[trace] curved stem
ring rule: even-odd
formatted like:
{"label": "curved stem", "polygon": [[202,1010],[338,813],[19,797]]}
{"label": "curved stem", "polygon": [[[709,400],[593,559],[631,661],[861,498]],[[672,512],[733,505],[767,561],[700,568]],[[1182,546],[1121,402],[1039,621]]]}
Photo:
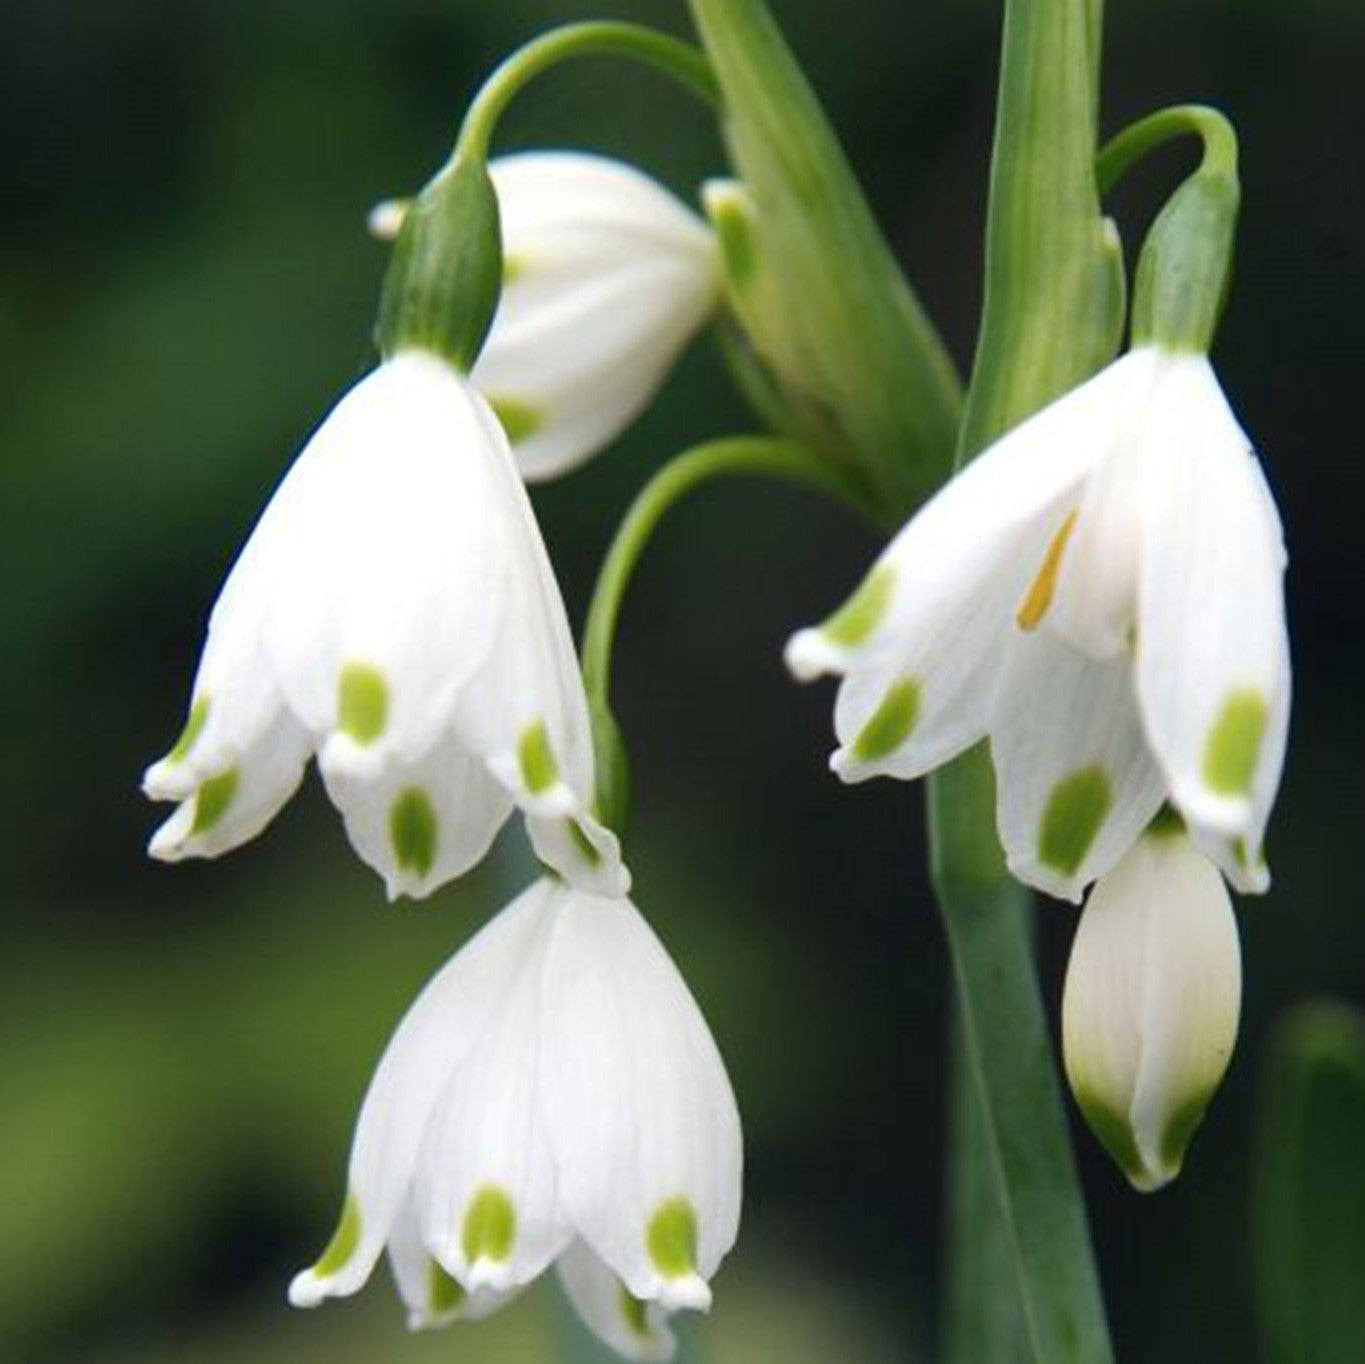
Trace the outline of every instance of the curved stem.
{"label": "curved stem", "polygon": [[494,129],[508,106],[525,84],[565,60],[585,56],[619,56],[638,61],[669,76],[708,104],[718,103],[718,89],[707,58],[697,47],[647,27],[624,22],[592,21],[565,25],[545,32],[510,55],[489,76],[470,105],[461,128],[456,151],[486,160]]}
{"label": "curved stem", "polygon": [[842,471],[797,442],[774,437],[748,436],[719,439],[697,446],[668,462],[641,490],[623,518],[600,571],[585,626],[582,651],[583,676],[590,703],[605,705],[610,685],[611,654],[623,595],[642,552],[665,512],[689,491],[719,476],[758,475],[802,485],[864,510],[856,490]]}
{"label": "curved stem", "polygon": [[1101,150],[1096,158],[1095,173],[1101,194],[1107,194],[1137,163],[1162,145],[1181,136],[1192,135],[1199,137],[1204,145],[1202,167],[1235,175],[1238,157],[1238,145],[1235,130],[1223,114],[1212,107],[1200,105],[1180,105],[1163,109],[1134,123],[1111,139]]}

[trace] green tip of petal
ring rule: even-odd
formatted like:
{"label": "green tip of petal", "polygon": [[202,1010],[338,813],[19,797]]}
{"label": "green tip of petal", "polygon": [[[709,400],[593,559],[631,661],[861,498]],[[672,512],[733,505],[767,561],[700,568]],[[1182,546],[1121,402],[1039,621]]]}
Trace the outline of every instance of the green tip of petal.
{"label": "green tip of petal", "polygon": [[174,762],[183,761],[194,747],[206,724],[209,712],[209,697],[202,694],[194,699],[187,721],[180,735],[167,756],[167,761]]}
{"label": "green tip of petal", "polygon": [[1092,765],[1077,770],[1056,783],[1044,811],[1040,828],[1038,855],[1044,865],[1067,876],[1074,875],[1081,866],[1112,804],[1112,786],[1106,771],[1100,765]]}
{"label": "green tip of petal", "polygon": [[545,415],[538,409],[517,399],[492,397],[487,400],[510,442],[514,445],[526,440],[538,432],[545,425]]}
{"label": "green tip of petal", "polygon": [[429,1311],[433,1317],[442,1317],[458,1311],[463,1304],[467,1294],[462,1285],[445,1271],[439,1263],[433,1260],[429,1265],[428,1297]]}
{"label": "green tip of petal", "polygon": [[338,728],[360,745],[372,744],[384,732],[388,716],[388,691],[384,676],[376,669],[366,664],[352,663],[343,667],[339,681],[338,712]]}
{"label": "green tip of petal", "polygon": [[687,1198],[677,1197],[666,1201],[657,1209],[648,1226],[646,1234],[646,1245],[650,1259],[660,1274],[666,1279],[683,1278],[696,1272],[697,1238],[696,1214]]}
{"label": "green tip of petal", "polygon": [[551,788],[559,779],[559,771],[544,723],[539,721],[523,731],[518,748],[518,759],[523,781],[531,794],[538,795]]}
{"label": "green tip of petal", "polygon": [[1228,796],[1244,796],[1250,792],[1255,775],[1257,762],[1268,721],[1268,706],[1262,694],[1254,688],[1232,691],[1227,697],[1217,719],[1209,731],[1205,746],[1203,769],[1204,782],[1214,791]]}
{"label": "green tip of petal", "polygon": [[203,783],[198,789],[195,799],[194,817],[191,828],[191,834],[202,834],[210,830],[223,818],[234,798],[239,782],[239,771],[234,767]]}
{"label": "green tip of petal", "polygon": [[421,788],[411,787],[401,791],[391,806],[389,819],[390,837],[395,859],[401,869],[426,877],[434,865],[438,838],[438,821],[428,796]]}
{"label": "green tip of petal", "polygon": [[462,1230],[462,1246],[466,1262],[472,1265],[481,1260],[504,1262],[509,1258],[515,1241],[517,1220],[513,1204],[506,1191],[494,1185],[485,1185],[478,1190],[466,1213]]}
{"label": "green tip of petal", "polygon": [[1092,1133],[1119,1167],[1133,1187],[1143,1192],[1153,1190],[1165,1181],[1154,1177],[1142,1155],[1125,1114],[1119,1112],[1085,1088],[1077,1087],[1075,1091],[1076,1100]]}
{"label": "green tip of petal", "polygon": [[829,642],[841,647],[852,648],[864,642],[873,632],[882,620],[891,601],[895,580],[894,569],[884,564],[873,569],[843,606],[820,627],[820,631]]}
{"label": "green tip of petal", "polygon": [[853,745],[854,756],[862,762],[872,762],[888,756],[901,746],[913,731],[919,715],[921,694],[920,684],[914,679],[906,678],[890,687],[876,710],[858,734]]}
{"label": "green tip of petal", "polygon": [[1176,809],[1168,803],[1164,803],[1146,828],[1147,836],[1155,838],[1169,838],[1184,833],[1186,829],[1185,821]]}
{"label": "green tip of petal", "polygon": [[569,835],[575,849],[586,864],[593,869],[600,867],[602,860],[602,855],[598,848],[594,845],[577,821],[569,820],[568,825]]}
{"label": "green tip of petal", "polygon": [[358,1204],[354,1196],[348,1194],[340,1221],[330,1241],[313,1267],[313,1273],[319,1278],[327,1278],[336,1274],[348,1263],[358,1247],[361,1234],[361,1218]]}
{"label": "green tip of petal", "polygon": [[647,1338],[653,1335],[648,1321],[645,1302],[631,1294],[624,1284],[619,1284],[619,1306],[622,1318],[628,1330],[634,1335],[641,1338]]}

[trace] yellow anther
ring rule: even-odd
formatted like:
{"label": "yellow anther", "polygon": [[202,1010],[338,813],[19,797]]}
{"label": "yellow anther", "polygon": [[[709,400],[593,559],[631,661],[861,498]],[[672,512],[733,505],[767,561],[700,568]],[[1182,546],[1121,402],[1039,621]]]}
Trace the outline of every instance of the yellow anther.
{"label": "yellow anther", "polygon": [[1038,572],[1016,614],[1017,625],[1023,630],[1032,631],[1037,627],[1050,607],[1054,595],[1063,553],[1075,524],[1077,512],[1073,510],[1066,518],[1048,545]]}

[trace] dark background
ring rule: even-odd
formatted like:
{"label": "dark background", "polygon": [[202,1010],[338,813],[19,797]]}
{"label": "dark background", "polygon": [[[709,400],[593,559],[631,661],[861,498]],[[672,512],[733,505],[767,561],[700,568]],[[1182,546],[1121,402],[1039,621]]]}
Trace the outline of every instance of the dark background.
{"label": "dark background", "polygon": [[[260,840],[220,863],[160,868],[141,855],[158,814],[137,795],[138,773],[177,732],[210,602],[254,515],[313,423],[372,359],[367,339],[385,254],[362,231],[372,201],[416,187],[437,165],[477,79],[501,53],[553,21],[615,14],[682,28],[682,0],[584,5],[523,0],[118,0],[0,4],[0,581],[3,585],[0,979],[0,1358],[30,1361],[558,1360],[559,1307],[543,1288],[490,1324],[410,1339],[383,1271],[357,1300],[307,1316],[286,1308],[283,1286],[331,1231],[357,1102],[396,1016],[448,952],[526,879],[521,833],[506,834],[494,863],[430,902],[389,908],[313,782]],[[785,636],[837,603],[876,546],[861,528],[793,491],[735,484],[704,491],[665,525],[628,600],[617,666],[618,711],[633,749],[635,895],[681,964],[726,1054],[747,1124],[746,1225],[692,1351],[711,1362],[919,1359],[932,1346],[941,1240],[946,955],[925,881],[920,790],[886,782],[845,791],[826,772],[831,694],[791,687],[779,662]],[[1289,762],[1269,846],[1276,889],[1242,905],[1246,1005],[1238,1054],[1179,1183],[1153,1198],[1131,1194],[1083,1130],[1076,1133],[1117,1341],[1128,1361],[1244,1360],[1253,1357],[1252,1132],[1270,1032],[1292,1002],[1323,993],[1365,1001],[1365,916],[1362,911],[1361,312],[1365,305],[1365,9],[1352,0],[1113,0],[1106,44],[1105,131],[1173,99],[1217,102],[1241,130],[1245,195],[1237,280],[1215,359],[1235,407],[1264,455],[1287,523],[1297,696]],[[999,13],[979,0],[778,0],[775,8],[827,105],[891,238],[961,363],[973,339]],[[703,112],[644,73],[596,64],[546,79],[513,109],[501,145],[583,145],[637,159],[688,197],[723,161]],[[689,441],[749,426],[705,340],[630,435],[584,471],[535,494],[574,620],[615,520],[645,474]],[[1142,172],[1117,201],[1129,253],[1189,154],[1172,150]],[[1055,1016],[1073,909],[1048,904],[1040,917],[1046,997]]]}

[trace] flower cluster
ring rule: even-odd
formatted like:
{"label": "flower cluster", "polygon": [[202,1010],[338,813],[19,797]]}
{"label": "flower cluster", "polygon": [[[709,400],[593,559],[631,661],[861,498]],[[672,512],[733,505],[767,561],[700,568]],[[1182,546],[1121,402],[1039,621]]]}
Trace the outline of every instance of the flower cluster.
{"label": "flower cluster", "polygon": [[149,848],[159,858],[214,857],[255,837],[297,789],[311,755],[357,853],[383,876],[390,896],[425,896],[479,862],[513,809],[521,810],[534,850],[552,872],[499,914],[433,980],[406,1017],[378,1069],[358,1121],[345,1213],[332,1244],[289,1290],[299,1306],[356,1290],[385,1246],[414,1327],[484,1316],[553,1263],[585,1323],[627,1358],[665,1359],[673,1352],[668,1314],[710,1305],[709,1280],[737,1234],[741,1175],[740,1127],[733,1095],[714,1043],[681,978],[633,905],[616,835],[595,814],[597,778],[588,703],[561,596],[523,482],[576,466],[627,426],[715,303],[717,280],[711,232],[633,168],[578,154],[515,156],[490,168],[501,211],[504,289],[488,342],[469,374],[436,344],[401,340],[338,404],[289,469],[231,570],[213,611],[183,736],[143,778],[148,795],[177,805]]}
{"label": "flower cluster", "polygon": [[1286,561],[1280,524],[1264,475],[1204,356],[1147,344],[1135,349],[1001,438],[964,469],[897,534],[853,596],[827,622],[792,637],[786,659],[798,679],[840,673],[833,769],[844,779],[920,776],[988,737],[997,779],[997,828],[1013,874],[1049,894],[1077,900],[1098,877],[1073,951],[1064,1042],[1073,1086],[1091,1123],[1138,1187],[1156,1187],[1176,1174],[1186,1143],[1226,1065],[1236,1027],[1241,978],[1234,920],[1212,861],[1240,891],[1264,891],[1270,882],[1261,845],[1283,764],[1291,686],[1282,581]]}

